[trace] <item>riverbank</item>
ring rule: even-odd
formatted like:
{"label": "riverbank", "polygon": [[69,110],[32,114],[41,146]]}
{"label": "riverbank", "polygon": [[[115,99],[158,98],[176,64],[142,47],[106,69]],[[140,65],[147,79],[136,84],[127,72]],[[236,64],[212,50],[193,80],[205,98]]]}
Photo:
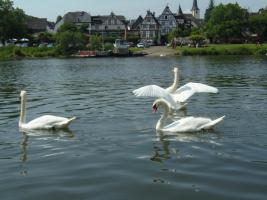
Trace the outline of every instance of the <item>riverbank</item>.
{"label": "riverbank", "polygon": [[159,57],[172,56],[179,55],[179,53],[174,49],[164,46],[150,46],[152,47],[141,49],[135,48],[135,51],[140,52],[142,52],[146,54],[146,56],[151,57]]}
{"label": "riverbank", "polygon": [[147,54],[147,56],[154,57],[175,56],[179,55],[182,56],[194,56],[199,55],[197,56],[212,55],[266,55],[267,53],[267,44],[262,45],[250,44],[211,44],[211,45],[204,47],[199,48],[187,47],[189,46],[178,47],[175,49],[170,48],[172,47],[160,46],[154,46],[147,48],[142,49],[134,48],[134,52],[135,51],[143,52]]}
{"label": "riverbank", "polygon": [[1,47],[0,50],[0,60],[5,60],[25,58],[34,58],[53,57],[58,57],[61,56],[57,53],[56,48],[52,48],[42,47],[43,48],[37,47],[22,47],[10,46],[8,47]]}
{"label": "riverbank", "polygon": [[267,44],[262,45],[250,44],[217,44],[215,45],[210,45],[206,47],[197,48],[187,47],[177,47],[176,50],[179,55],[189,56],[200,55],[266,55],[267,53]]}
{"label": "riverbank", "polygon": [[[220,44],[218,45],[210,45],[206,47],[196,48],[188,47],[186,46],[182,47],[178,47],[174,49],[164,46],[154,46],[147,48],[142,49],[138,48],[131,48],[131,51],[136,54],[143,54],[149,57],[155,57],[178,56],[190,56],[201,55],[199,56],[208,55],[267,55],[267,44],[262,45],[250,44]],[[0,47],[0,60],[8,60],[28,58],[39,58],[62,57],[68,57],[67,55],[63,55],[59,53],[55,47],[49,48],[45,47],[39,48],[41,47],[27,47],[23,48],[19,47],[11,46],[9,47]]]}

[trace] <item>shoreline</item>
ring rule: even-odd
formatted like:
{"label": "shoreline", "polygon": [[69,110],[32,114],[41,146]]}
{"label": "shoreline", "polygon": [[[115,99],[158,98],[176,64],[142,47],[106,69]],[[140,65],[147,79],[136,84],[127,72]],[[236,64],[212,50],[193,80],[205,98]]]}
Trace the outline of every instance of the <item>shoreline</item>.
{"label": "shoreline", "polygon": [[[146,57],[168,57],[191,56],[228,56],[226,55],[246,56],[250,55],[251,56],[267,56],[267,44],[258,45],[254,44],[220,44],[218,45],[212,45],[205,47],[198,48],[182,47],[178,47],[174,49],[164,46],[152,46],[148,48],[140,49],[135,48],[131,55],[127,55],[107,56],[110,57],[138,57],[133,55],[140,55]],[[18,47],[0,47],[0,61],[12,60],[31,59],[36,59],[45,58],[43,59],[52,58],[74,58],[69,55],[62,55],[56,52],[56,48],[48,48],[28,47],[24,48]],[[103,58],[106,56],[97,56],[92,58]]]}

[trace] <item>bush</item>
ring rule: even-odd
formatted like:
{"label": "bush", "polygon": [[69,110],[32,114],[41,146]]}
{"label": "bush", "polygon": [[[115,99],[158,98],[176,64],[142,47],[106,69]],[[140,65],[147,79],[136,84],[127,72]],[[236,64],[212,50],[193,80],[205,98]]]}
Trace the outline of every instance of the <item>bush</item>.
{"label": "bush", "polygon": [[21,50],[20,48],[14,48],[13,53],[14,57],[24,57],[25,55]]}

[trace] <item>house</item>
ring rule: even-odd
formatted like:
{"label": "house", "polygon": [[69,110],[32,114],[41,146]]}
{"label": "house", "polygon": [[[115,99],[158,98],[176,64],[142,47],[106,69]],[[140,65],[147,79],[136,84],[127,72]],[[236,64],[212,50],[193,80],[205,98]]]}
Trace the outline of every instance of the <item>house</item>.
{"label": "house", "polygon": [[43,32],[49,31],[51,26],[52,26],[51,22],[48,22],[46,18],[39,18],[31,16],[27,16],[26,22],[27,28],[29,32],[29,33],[33,34]]}
{"label": "house", "polygon": [[191,28],[192,26],[192,21],[191,17],[188,17],[193,15],[189,14],[184,14],[179,4],[179,7],[177,15],[175,15],[175,16],[177,23],[177,27],[183,26],[184,27]]}
{"label": "house", "polygon": [[200,19],[200,11],[197,4],[197,0],[194,0],[193,3],[192,10],[191,8],[192,13],[183,13],[183,12],[180,6],[179,7],[178,12],[176,16],[177,24],[177,26],[184,26],[189,28],[196,27],[200,27],[202,25],[203,21],[203,19]]}
{"label": "house", "polygon": [[166,35],[170,32],[177,27],[177,23],[175,15],[173,14],[168,5],[167,5],[160,16],[158,18],[158,22],[160,23],[161,29],[161,35]]}
{"label": "house", "polygon": [[112,36],[123,35],[127,27],[127,22],[125,17],[120,15],[115,15],[112,11],[110,15],[98,16],[92,16],[92,26],[91,28],[92,34],[97,34],[95,33],[103,34],[106,36]]}
{"label": "house", "polygon": [[144,20],[140,14],[139,17],[135,20],[131,20],[129,26],[130,28],[129,33],[132,35],[140,37],[141,24],[143,21]]}
{"label": "house", "polygon": [[193,3],[192,10],[191,8],[192,13],[183,13],[180,4],[177,13],[173,13],[170,9],[168,5],[165,8],[162,13],[158,18],[158,20],[160,24],[161,35],[166,35],[170,32],[177,27],[186,27],[190,29],[190,28],[195,27],[200,27],[204,20],[200,19],[200,10],[198,7],[197,0],[194,0]]}
{"label": "house", "polygon": [[57,32],[61,26],[65,23],[73,23],[75,26],[80,27],[84,25],[88,27],[88,32],[90,35],[91,25],[91,17],[89,13],[82,11],[78,11],[76,12],[69,12],[64,15],[63,18],[58,21],[55,25],[54,31]]}
{"label": "house", "polygon": [[149,10],[148,10],[146,15],[141,24],[140,25],[140,35],[141,39],[148,40],[152,40],[158,43],[160,43],[160,24],[155,16],[155,13],[153,13]]}

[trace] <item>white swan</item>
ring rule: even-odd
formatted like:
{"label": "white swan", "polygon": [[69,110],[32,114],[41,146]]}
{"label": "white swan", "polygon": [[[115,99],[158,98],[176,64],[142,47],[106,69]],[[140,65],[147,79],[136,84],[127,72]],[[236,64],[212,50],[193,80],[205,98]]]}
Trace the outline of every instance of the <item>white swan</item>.
{"label": "white swan", "polygon": [[160,87],[156,85],[150,85],[142,87],[133,91],[134,95],[138,97],[145,96],[162,98],[167,101],[170,111],[177,110],[184,108],[186,106],[185,102],[193,95],[196,93],[204,93],[202,92],[211,93],[217,93],[218,89],[214,87],[199,83],[195,83],[191,82],[182,86],[178,89],[175,92],[171,93],[165,89]]}
{"label": "white swan", "polygon": [[186,132],[197,132],[203,130],[207,130],[211,129],[225,118],[225,116],[219,118],[214,120],[208,119],[210,118],[196,117],[185,117],[173,122],[165,127],[165,124],[168,118],[169,109],[168,102],[165,101],[167,100],[162,99],[158,99],[153,103],[152,107],[155,112],[156,112],[159,107],[161,106],[164,108],[164,112],[160,119],[158,121],[156,125],[156,130],[159,131],[167,132],[171,133]]}
{"label": "white swan", "polygon": [[175,66],[173,70],[172,70],[174,73],[174,81],[172,85],[169,87],[165,89],[170,93],[173,93],[177,90],[179,81],[178,70],[177,66],[176,68]]}
{"label": "white swan", "polygon": [[22,131],[33,130],[39,130],[58,129],[62,129],[67,128],[72,121],[76,119],[75,117],[68,119],[69,118],[60,117],[49,115],[45,115],[37,118],[27,123],[26,122],[26,91],[21,91],[20,95],[21,99],[21,107],[19,123],[19,127]]}

